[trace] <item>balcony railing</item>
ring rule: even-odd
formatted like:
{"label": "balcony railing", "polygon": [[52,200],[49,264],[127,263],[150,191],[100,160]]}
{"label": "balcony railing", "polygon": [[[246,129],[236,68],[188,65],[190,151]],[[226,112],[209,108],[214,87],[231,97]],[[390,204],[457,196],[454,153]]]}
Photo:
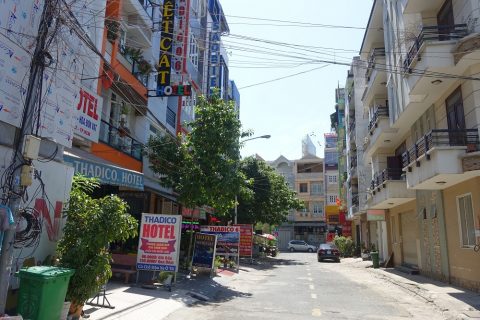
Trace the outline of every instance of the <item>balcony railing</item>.
{"label": "balcony railing", "polygon": [[99,140],[104,143],[132,157],[137,160],[142,161],[142,153],[144,145],[130,136],[127,128],[118,128],[111,125],[102,119],[100,127],[100,135]]}
{"label": "balcony railing", "polygon": [[375,173],[371,183],[371,188],[372,190],[377,187],[378,187],[388,180],[402,180],[403,178],[403,173],[402,168],[387,168],[381,171],[382,172]]}
{"label": "balcony railing", "polygon": [[377,127],[378,122],[378,118],[381,116],[387,117],[389,116],[389,112],[388,107],[381,106],[377,106],[375,111],[368,125],[368,129],[371,135],[372,133],[373,135],[373,129]]}
{"label": "balcony railing", "polygon": [[468,35],[468,28],[466,24],[457,24],[453,25],[433,26],[426,26],[422,27],[420,34],[416,37],[403,63],[403,68],[404,72],[412,73],[411,63],[416,59],[421,61],[421,57],[419,53],[422,46],[426,41],[445,41],[450,40],[461,39]]}
{"label": "balcony railing", "polygon": [[130,72],[146,87],[148,87],[149,74],[145,74],[140,71],[140,64],[137,60],[132,58],[132,56],[127,53],[127,49],[126,46],[120,45],[119,46],[119,51],[122,55],[128,62],[131,66]]}
{"label": "balcony railing", "polygon": [[402,163],[403,167],[407,167],[411,162],[415,161],[420,157],[425,154],[433,147],[466,146],[466,152],[474,152],[480,150],[478,129],[453,130],[445,129],[434,129],[428,133],[402,154]]}
{"label": "balcony railing", "polygon": [[370,55],[368,59],[367,69],[365,73],[365,78],[369,81],[374,68],[375,68],[375,64],[378,57],[384,57],[385,55],[385,48],[374,48]]}

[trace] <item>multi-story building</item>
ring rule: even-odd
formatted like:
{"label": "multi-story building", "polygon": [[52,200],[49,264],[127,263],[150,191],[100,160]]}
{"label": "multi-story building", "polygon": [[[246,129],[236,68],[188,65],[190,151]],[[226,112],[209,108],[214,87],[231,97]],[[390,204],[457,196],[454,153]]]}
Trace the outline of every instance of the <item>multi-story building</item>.
{"label": "multi-story building", "polygon": [[345,105],[346,115],[345,119],[346,135],[347,173],[347,220],[353,221],[353,227],[352,234],[357,244],[364,243],[367,247],[370,242],[368,235],[368,223],[366,219],[367,197],[367,193],[371,180],[371,167],[364,162],[363,157],[364,152],[363,145],[367,136],[369,119],[365,115],[361,99],[365,86],[365,67],[359,57],[355,57],[348,73],[345,89],[346,93]]}
{"label": "multi-story building", "polygon": [[480,185],[478,160],[480,115],[477,92],[480,78],[479,49],[477,43],[479,27],[475,22],[480,18],[479,3],[475,1],[387,0],[374,2],[361,49],[361,59],[367,64],[365,78],[366,85],[362,97],[363,110],[369,114],[368,132],[363,143],[365,164],[371,163],[372,179],[368,192],[367,219],[374,222],[369,225],[370,238],[378,247],[383,258],[391,260],[395,266],[407,266],[427,275],[480,291],[480,260],[472,248],[479,243],[480,215],[473,209],[478,206]]}
{"label": "multi-story building", "polygon": [[291,189],[296,191],[298,198],[304,202],[304,209],[298,210],[292,210],[287,218],[287,222],[278,227],[278,235],[280,249],[286,249],[289,240],[304,240],[313,244],[317,244],[325,242],[326,236],[326,229],[324,205],[325,201],[324,176],[324,168],[323,159],[316,156],[315,147],[307,135],[302,142],[302,158],[295,160],[289,160],[282,156],[268,163],[279,173],[284,176]]}
{"label": "multi-story building", "polygon": [[338,233],[339,219],[339,208],[337,200],[339,199],[339,174],[338,161],[339,159],[337,145],[337,133],[326,133],[324,136],[324,178],[325,200],[325,216],[329,232],[333,234]]}

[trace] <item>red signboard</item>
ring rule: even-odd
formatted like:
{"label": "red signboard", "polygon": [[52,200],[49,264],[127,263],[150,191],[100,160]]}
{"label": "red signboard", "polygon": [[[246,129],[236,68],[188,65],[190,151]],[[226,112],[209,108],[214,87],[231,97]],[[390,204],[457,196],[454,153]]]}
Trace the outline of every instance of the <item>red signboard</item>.
{"label": "red signboard", "polygon": [[239,226],[240,228],[240,257],[252,257],[253,252],[252,252],[253,230],[253,225],[247,224],[238,224],[234,226]]}

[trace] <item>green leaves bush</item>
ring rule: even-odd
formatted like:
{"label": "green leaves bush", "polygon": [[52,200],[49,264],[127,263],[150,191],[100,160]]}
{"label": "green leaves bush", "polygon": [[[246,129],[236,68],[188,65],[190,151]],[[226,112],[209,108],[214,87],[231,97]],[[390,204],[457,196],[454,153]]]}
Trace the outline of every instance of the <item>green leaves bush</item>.
{"label": "green leaves bush", "polygon": [[337,236],[336,235],[333,242],[339,250],[342,257],[348,257],[352,256],[355,250],[355,246],[353,241],[351,237]]}
{"label": "green leaves bush", "polygon": [[116,195],[111,195],[98,199],[94,199],[89,195],[100,185],[96,179],[75,175],[73,181],[69,201],[64,211],[67,218],[63,236],[58,245],[58,252],[60,259],[60,266],[76,270],[70,281],[66,299],[80,306],[103,286],[112,275],[110,264],[111,256],[108,250],[109,243],[116,241],[124,241],[137,235],[139,222],[128,213],[128,205]]}

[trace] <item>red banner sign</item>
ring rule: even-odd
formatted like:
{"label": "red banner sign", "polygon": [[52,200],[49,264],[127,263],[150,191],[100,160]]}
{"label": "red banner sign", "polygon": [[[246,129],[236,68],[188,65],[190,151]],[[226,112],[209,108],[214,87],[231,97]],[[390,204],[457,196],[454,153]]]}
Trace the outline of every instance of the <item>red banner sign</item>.
{"label": "red banner sign", "polygon": [[252,249],[253,233],[253,225],[247,224],[238,224],[234,226],[239,226],[240,228],[240,256],[243,257],[252,257],[252,253],[253,253]]}

